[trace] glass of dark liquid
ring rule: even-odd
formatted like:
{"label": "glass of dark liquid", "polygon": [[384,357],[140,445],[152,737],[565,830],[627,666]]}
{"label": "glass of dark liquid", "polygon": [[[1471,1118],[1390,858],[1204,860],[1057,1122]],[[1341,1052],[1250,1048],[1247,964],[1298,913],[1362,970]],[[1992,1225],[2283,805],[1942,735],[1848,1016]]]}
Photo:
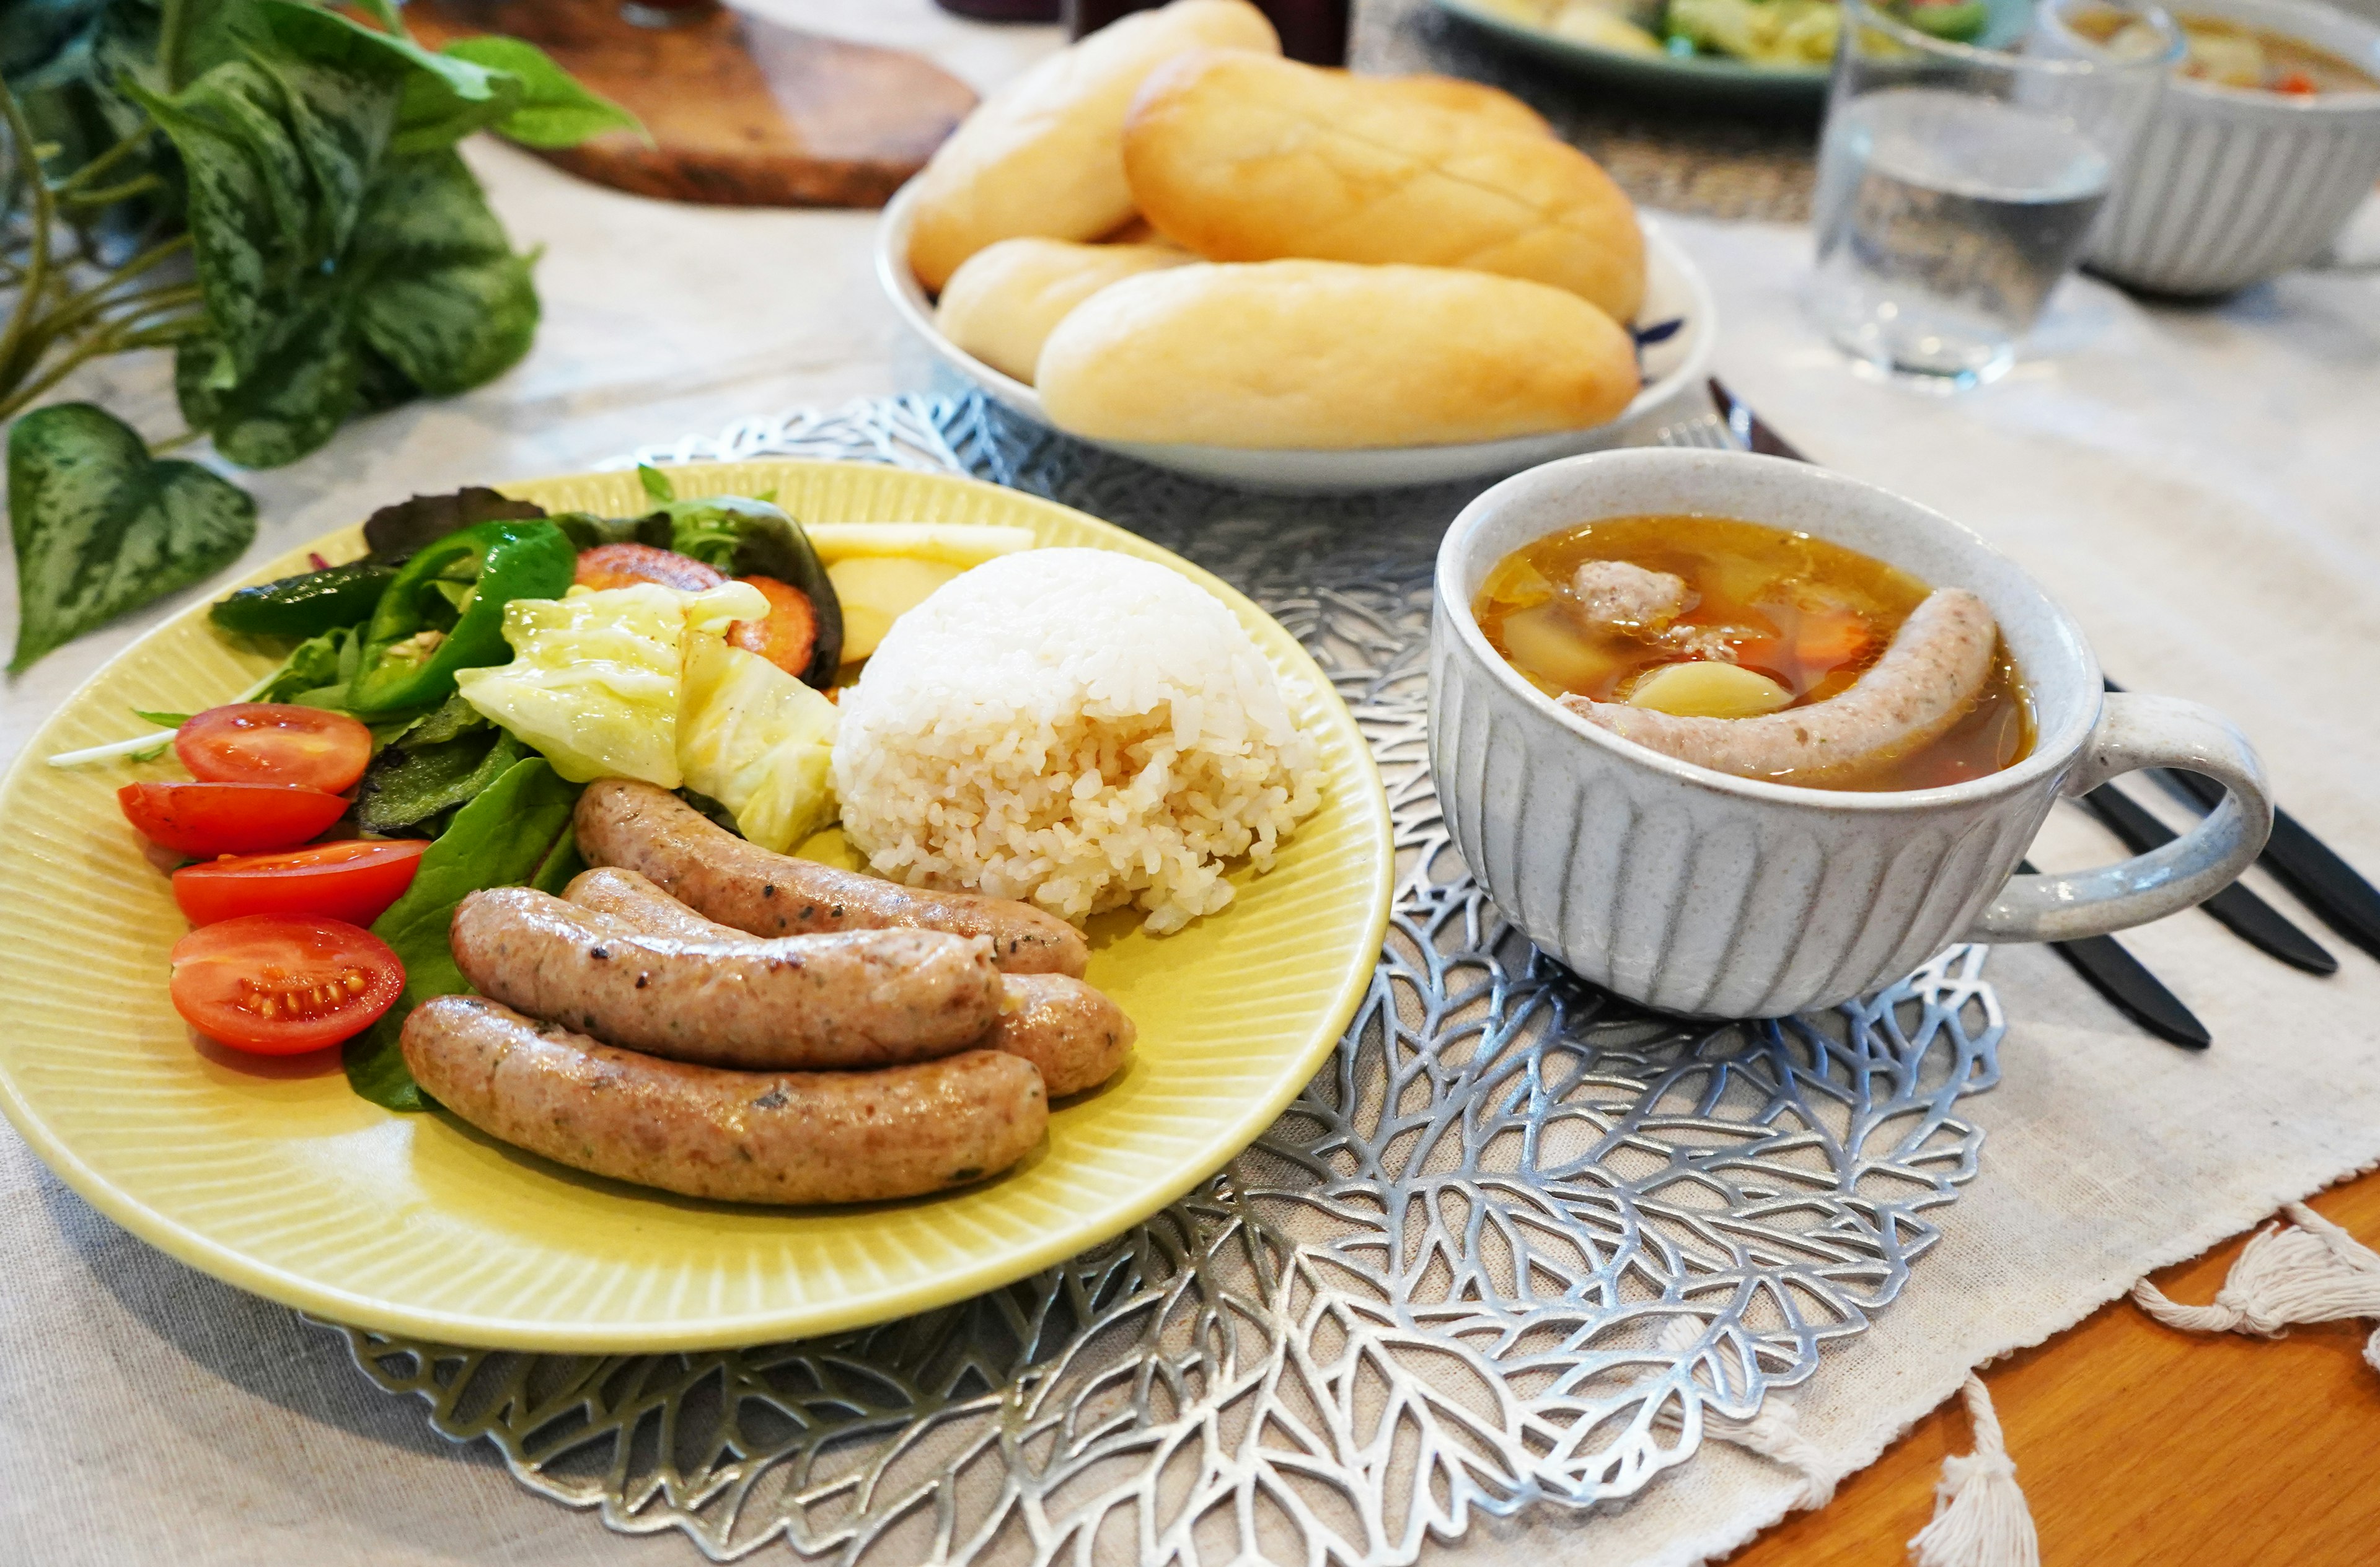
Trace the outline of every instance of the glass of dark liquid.
{"label": "glass of dark liquid", "polygon": [[[1336,66],[1344,65],[1350,21],[1349,0],[1255,0],[1281,36],[1283,54],[1290,58],[1319,66]],[[1062,13],[1071,39],[1078,39],[1131,12],[1155,8],[1163,0],[1062,0]]]}

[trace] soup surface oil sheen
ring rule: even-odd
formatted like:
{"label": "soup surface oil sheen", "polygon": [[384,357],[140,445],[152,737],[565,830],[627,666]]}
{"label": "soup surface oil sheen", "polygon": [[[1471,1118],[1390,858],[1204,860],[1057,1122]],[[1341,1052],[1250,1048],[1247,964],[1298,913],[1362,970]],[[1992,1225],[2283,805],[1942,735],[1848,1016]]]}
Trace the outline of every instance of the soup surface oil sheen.
{"label": "soup surface oil sheen", "polygon": [[[1693,515],[1650,515],[1605,519],[1550,535],[1512,552],[1490,572],[1473,608],[1483,633],[1498,653],[1549,697],[1575,693],[1601,702],[1625,702],[1637,682],[1653,669],[1693,658],[1676,646],[1586,626],[1562,602],[1576,569],[1588,561],[1619,561],[1682,578],[1689,588],[1688,607],[1672,624],[1711,632],[1739,666],[1774,679],[1792,695],[1786,710],[1821,702],[1849,688],[1883,653],[1902,623],[1931,591],[1925,583],[1880,561],[1811,536],[1735,520]],[[1944,734],[1838,788],[1872,791],[1926,789],[1954,784],[2003,769],[2028,754],[2035,736],[2031,704],[2002,643],[1974,705]]]}

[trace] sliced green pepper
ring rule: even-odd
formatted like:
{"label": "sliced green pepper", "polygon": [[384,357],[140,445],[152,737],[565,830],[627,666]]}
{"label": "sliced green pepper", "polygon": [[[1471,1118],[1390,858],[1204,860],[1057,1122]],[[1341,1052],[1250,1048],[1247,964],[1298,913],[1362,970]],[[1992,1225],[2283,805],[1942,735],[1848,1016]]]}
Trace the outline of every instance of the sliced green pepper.
{"label": "sliced green pepper", "polygon": [[504,662],[509,654],[501,635],[504,606],[514,598],[559,598],[572,584],[577,554],[565,534],[549,522],[500,520],[483,523],[443,536],[423,547],[389,583],[367,630],[361,663],[348,693],[347,707],[360,716],[430,706],[454,692],[456,670]]}
{"label": "sliced green pepper", "polygon": [[369,619],[389,582],[396,575],[395,568],[366,560],[287,577],[237,591],[212,607],[209,619],[219,628],[229,633],[278,637],[310,638],[344,626],[358,624]]}

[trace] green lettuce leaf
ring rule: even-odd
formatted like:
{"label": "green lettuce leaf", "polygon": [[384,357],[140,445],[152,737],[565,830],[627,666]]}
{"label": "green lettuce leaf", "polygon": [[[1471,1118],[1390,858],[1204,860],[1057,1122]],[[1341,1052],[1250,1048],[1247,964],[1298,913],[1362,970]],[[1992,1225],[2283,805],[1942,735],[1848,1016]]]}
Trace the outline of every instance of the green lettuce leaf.
{"label": "green lettuce leaf", "polygon": [[342,1055],[350,1084],[360,1096],[394,1111],[420,1111],[431,1103],[404,1065],[399,1042],[404,1020],[418,1005],[435,996],[471,993],[452,956],[448,934],[455,910],[468,893],[492,886],[530,885],[556,891],[577,872],[570,817],[580,789],[562,780],[543,760],[532,757],[516,763],[462,809],[425,853],[406,893],[373,922],[372,932],[390,946],[406,968],[406,986],[397,1002],[372,1028],[348,1041]]}
{"label": "green lettuce leaf", "polygon": [[7,497],[19,592],[19,625],[10,672],[19,671],[64,643],[131,609],[212,575],[238,557],[255,536],[255,505],[244,491],[195,463],[152,460],[139,433],[103,410],[84,403],[42,407],[18,418],[8,432]]}

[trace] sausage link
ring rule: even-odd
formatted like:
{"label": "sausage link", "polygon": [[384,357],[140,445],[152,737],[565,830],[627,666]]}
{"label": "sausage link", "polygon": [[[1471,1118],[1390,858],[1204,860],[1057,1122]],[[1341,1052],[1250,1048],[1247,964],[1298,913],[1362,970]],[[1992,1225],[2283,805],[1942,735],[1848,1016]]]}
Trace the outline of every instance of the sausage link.
{"label": "sausage link", "polygon": [[1111,997],[1082,981],[1060,974],[1002,975],[1003,1011],[981,1044],[1028,1060],[1038,1068],[1052,1099],[1076,1093],[1104,1083],[1120,1070],[1131,1055],[1136,1039],[1136,1027]]}
{"label": "sausage link", "polygon": [[988,1031],[998,1015],[1000,995],[987,942],[925,931],[857,932],[760,941],[692,942],[642,934],[631,925],[526,887],[504,887],[472,893],[456,909],[449,934],[455,962],[476,990],[523,1012],[565,1024],[612,1044],[712,1066],[763,1069],[868,1067],[934,1058],[965,1048]]}
{"label": "sausage link", "polygon": [[631,868],[708,918],[752,934],[765,936],[850,930],[917,928],[992,939],[995,964],[1007,972],[1058,972],[1080,978],[1087,963],[1087,946],[1080,932],[1054,915],[1013,900],[919,889],[767,850],[719,827],[675,795],[638,779],[604,778],[590,784],[580,796],[575,814],[576,844],[590,864]]}
{"label": "sausage link", "polygon": [[1575,693],[1560,697],[1560,706],[1598,727],[1658,752],[1718,771],[1792,783],[1843,780],[1912,751],[1949,729],[1972,707],[1991,670],[1998,629],[1987,607],[1972,592],[1952,588],[1934,591],[1910,614],[1881,657],[1844,692],[1824,701],[1745,718],[1685,717],[1621,704],[1597,702]]}
{"label": "sausage link", "polygon": [[[1133,1023],[1110,997],[1082,981],[1057,974],[1007,974],[1001,977],[1002,1012],[981,1044],[1030,1060],[1040,1072],[1052,1099],[1077,1092],[1109,1080],[1129,1057],[1137,1033]],[[650,935],[698,942],[750,941],[756,939],[702,918],[635,872],[615,867],[590,869],[574,879],[564,894],[569,901],[620,921]]]}
{"label": "sausage link", "polygon": [[423,1089],[463,1120],[496,1138],[576,1169],[697,1198],[752,1203],[803,1204],[883,1200],[939,1191],[1002,1171],[1025,1157],[1043,1137],[1048,1120],[1045,1090],[1028,1063],[981,1049],[927,1063],[861,1072],[750,1073],[690,1065],[613,1048],[477,996],[443,996],[427,1002],[408,1016],[400,1038],[406,1062]]}

